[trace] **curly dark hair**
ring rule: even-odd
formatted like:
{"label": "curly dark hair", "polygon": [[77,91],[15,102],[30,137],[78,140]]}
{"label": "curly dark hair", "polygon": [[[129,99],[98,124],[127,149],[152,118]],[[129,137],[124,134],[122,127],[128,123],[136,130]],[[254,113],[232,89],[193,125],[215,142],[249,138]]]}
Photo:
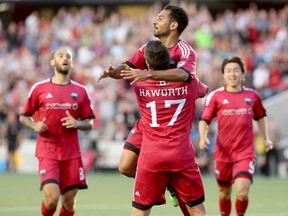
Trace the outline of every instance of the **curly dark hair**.
{"label": "curly dark hair", "polygon": [[172,21],[176,21],[178,24],[178,28],[177,28],[179,35],[183,32],[188,25],[189,23],[189,19],[188,15],[184,9],[178,6],[169,4],[162,9],[167,10],[171,11],[170,12],[170,20]]}

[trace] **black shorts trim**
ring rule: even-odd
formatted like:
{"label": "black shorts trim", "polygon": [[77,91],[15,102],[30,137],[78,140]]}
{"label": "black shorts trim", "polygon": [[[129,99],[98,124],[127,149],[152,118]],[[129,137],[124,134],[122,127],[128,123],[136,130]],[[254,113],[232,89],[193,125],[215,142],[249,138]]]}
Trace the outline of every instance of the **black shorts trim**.
{"label": "black shorts trim", "polygon": [[155,205],[161,205],[161,203],[156,203],[152,205],[146,205],[140,204],[134,201],[132,201],[132,205],[133,207],[144,211],[149,209],[153,207]]}
{"label": "black shorts trim", "polygon": [[77,185],[70,186],[64,189],[61,193],[63,194],[67,192],[68,191],[76,189],[82,190],[80,189],[88,189],[87,185],[79,184]]}
{"label": "black shorts trim", "polygon": [[253,177],[251,173],[244,171],[242,171],[238,173],[234,176],[234,182],[235,180],[235,179],[239,177],[244,176],[248,177],[251,181],[252,183],[253,181]]}
{"label": "black shorts trim", "polygon": [[45,185],[51,183],[57,184],[59,187],[59,182],[58,182],[54,179],[46,179],[48,180],[43,181],[40,187],[40,191],[42,191],[44,186]]}
{"label": "black shorts trim", "polygon": [[126,141],[124,145],[124,149],[127,149],[132,151],[139,156],[140,152],[140,149],[136,147],[132,144],[131,143]]}
{"label": "black shorts trim", "polygon": [[193,201],[187,202],[186,203],[188,206],[193,207],[202,203],[205,201],[205,195],[204,195],[198,199]]}

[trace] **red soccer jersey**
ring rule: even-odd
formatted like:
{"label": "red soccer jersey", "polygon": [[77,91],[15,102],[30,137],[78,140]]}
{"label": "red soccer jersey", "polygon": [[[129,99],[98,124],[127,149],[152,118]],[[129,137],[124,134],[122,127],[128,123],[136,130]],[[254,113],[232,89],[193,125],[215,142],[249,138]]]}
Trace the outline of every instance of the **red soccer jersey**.
{"label": "red soccer jersey", "polygon": [[142,123],[144,127],[143,134],[143,138],[140,155],[138,161],[138,166],[151,172],[166,171],[179,171],[186,168],[195,162],[194,153],[194,149],[190,140],[190,133],[195,112],[195,101],[196,99],[205,95],[207,91],[207,86],[200,82],[197,77],[190,82],[171,82],[148,80],[141,82],[136,82],[135,87],[135,91],[137,98],[137,102],[140,110]]}
{"label": "red soccer jersey", "polygon": [[[170,63],[174,68],[177,67],[184,69],[187,72],[193,75],[196,75],[196,64],[197,58],[196,53],[190,45],[183,41],[179,40],[174,46],[168,49],[170,54],[170,59],[171,57]],[[144,52],[146,45],[145,43],[139,50],[136,51],[136,52],[129,60],[124,63],[128,64],[131,67],[143,70],[148,68],[145,61]]]}
{"label": "red soccer jersey", "polygon": [[91,107],[91,103],[86,90],[84,86],[72,80],[68,85],[60,85],[54,84],[48,79],[34,84],[29,94],[28,99],[22,111],[22,115],[31,116],[38,111],[39,119],[46,118],[47,131],[39,134],[37,142],[35,156],[37,157],[48,158],[58,160],[66,160],[80,157],[80,148],[77,129],[71,128],[68,129],[62,125],[61,119],[66,116],[67,109],[75,119],[91,119],[95,118]]}
{"label": "red soccer jersey", "polygon": [[266,112],[259,96],[255,90],[244,87],[242,91],[237,93],[233,93],[226,91],[224,87],[222,87],[212,92],[207,96],[203,113],[201,119],[206,121],[209,123],[215,117],[217,118],[218,128],[218,134],[214,149],[214,157],[216,161],[233,162],[246,158],[250,158],[255,157],[253,127],[253,119],[256,120],[266,116]]}

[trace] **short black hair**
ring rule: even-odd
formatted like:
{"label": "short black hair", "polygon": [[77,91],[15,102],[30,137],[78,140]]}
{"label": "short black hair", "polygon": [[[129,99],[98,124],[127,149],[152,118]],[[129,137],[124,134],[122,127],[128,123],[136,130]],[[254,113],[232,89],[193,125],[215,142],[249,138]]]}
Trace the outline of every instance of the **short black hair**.
{"label": "short black hair", "polygon": [[160,40],[153,40],[149,42],[148,42],[145,48],[145,50],[144,55],[148,65],[154,70],[162,70],[169,69],[170,65],[170,55],[168,50],[166,46],[164,46]]}
{"label": "short black hair", "polygon": [[241,58],[237,56],[235,56],[233,57],[224,59],[222,63],[221,70],[223,75],[225,67],[228,63],[236,63],[240,66],[242,73],[245,73],[245,69],[244,64]]}
{"label": "short black hair", "polygon": [[179,35],[182,34],[182,33],[188,25],[189,23],[189,19],[188,15],[184,9],[178,6],[169,4],[162,9],[167,10],[171,11],[170,12],[170,20],[172,21],[176,21],[178,24],[178,28],[177,28]]}

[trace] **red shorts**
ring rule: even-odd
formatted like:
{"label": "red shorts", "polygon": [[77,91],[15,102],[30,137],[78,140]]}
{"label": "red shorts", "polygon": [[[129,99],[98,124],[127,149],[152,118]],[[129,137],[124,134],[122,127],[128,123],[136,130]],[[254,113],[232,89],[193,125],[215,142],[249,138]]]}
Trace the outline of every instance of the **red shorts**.
{"label": "red shorts", "polygon": [[165,192],[168,185],[172,188],[178,198],[183,202],[192,207],[204,202],[204,189],[200,172],[196,163],[195,165],[189,168],[183,170],[179,172],[161,172],[155,173],[149,172],[138,167],[137,169],[134,186],[133,196],[133,200],[132,204],[136,209],[146,210],[150,208],[154,205],[160,205],[166,203],[165,196]]}
{"label": "red shorts", "polygon": [[138,155],[139,155],[141,147],[142,141],[143,129],[142,122],[139,120],[134,126],[131,130],[126,141],[124,145],[124,149],[126,149],[134,152]]}
{"label": "red shorts", "polygon": [[252,181],[255,170],[255,158],[247,158],[242,160],[234,162],[227,162],[215,161],[215,176],[218,183],[219,187],[229,187],[234,183],[235,179],[241,176],[241,177],[248,178]]}
{"label": "red shorts", "polygon": [[63,194],[69,190],[76,189],[87,189],[87,185],[83,166],[81,158],[74,159],[65,161],[60,161],[43,158],[38,158],[39,163],[38,168],[38,173],[40,177],[40,190],[42,190],[44,185],[48,183],[54,183],[58,184],[60,188],[61,194]]}

